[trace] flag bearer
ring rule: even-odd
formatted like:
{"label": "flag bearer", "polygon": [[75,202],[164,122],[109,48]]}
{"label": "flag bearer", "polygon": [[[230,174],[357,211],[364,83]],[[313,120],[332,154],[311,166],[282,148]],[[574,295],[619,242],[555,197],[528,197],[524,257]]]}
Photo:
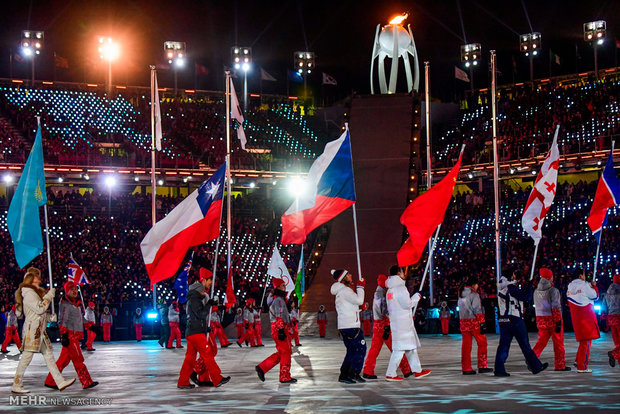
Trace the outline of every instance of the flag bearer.
{"label": "flag bearer", "polygon": [[591,373],[592,371],[588,366],[591,350],[591,346],[592,340],[600,337],[600,333],[596,316],[593,307],[593,303],[598,297],[598,289],[590,282],[586,281],[585,271],[578,271],[578,277],[568,285],[567,296],[574,330],[576,339],[579,343],[579,345],[576,357],[578,373]]}

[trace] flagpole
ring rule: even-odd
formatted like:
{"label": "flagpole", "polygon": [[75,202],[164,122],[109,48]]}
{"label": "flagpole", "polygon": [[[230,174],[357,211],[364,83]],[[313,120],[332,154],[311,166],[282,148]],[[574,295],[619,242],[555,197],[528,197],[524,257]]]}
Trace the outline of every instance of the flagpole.
{"label": "flagpole", "polygon": [[[154,79],[155,79],[156,69],[155,65],[150,65],[151,73],[151,129],[152,133],[151,152],[151,178],[152,200],[151,210],[152,216],[152,226],[155,226],[156,222],[156,177],[155,168],[156,164],[155,129],[155,103],[154,105],[155,93],[154,88],[155,84]],[[152,288],[153,290],[153,309],[156,309],[156,300],[157,284],[155,283]]]}
{"label": "flagpole", "polygon": [[231,167],[230,162],[231,158],[230,139],[230,126],[231,96],[231,91],[230,84],[231,80],[230,71],[225,71],[226,77],[226,146],[227,150],[226,161],[226,171],[227,193],[227,235],[226,233],[227,241],[227,277],[230,273],[231,265],[231,193],[232,189],[231,182]]}
{"label": "flagpole", "polygon": [[[353,203],[352,207],[354,230],[355,241],[356,247],[356,252],[358,273],[358,277],[360,280],[364,280],[362,273],[361,266],[361,262],[359,244],[359,240],[357,222],[356,207],[356,203]],[[354,177],[353,166],[352,164],[353,183],[355,189],[355,182]],[[346,131],[349,131],[348,124],[349,123],[345,123]],[[353,165],[352,149],[351,147],[351,161]],[[350,133],[349,138],[350,140]]]}
{"label": "flagpole", "polygon": [[491,88],[492,102],[492,119],[493,141],[493,172],[494,194],[495,236],[496,258],[496,282],[497,292],[499,292],[499,281],[501,277],[501,245],[499,221],[500,208],[499,207],[499,173],[498,158],[497,135],[497,114],[496,91],[496,54],[495,50],[491,50],[492,82]]}
{"label": "flagpole", "polygon": [[[51,266],[52,266],[50,246],[49,235],[48,214],[47,203],[44,206],[44,216],[45,224],[46,232],[45,230],[46,235],[47,253],[48,271],[49,277],[49,282],[50,288],[53,288],[52,274],[52,270]],[[51,303],[52,310],[52,314],[55,314],[54,300],[52,300]]]}
{"label": "flagpole", "polygon": [[[213,299],[215,284],[217,264],[217,258],[219,250],[220,238],[219,233],[216,242],[215,249],[213,259],[213,281],[211,289],[211,299]],[[210,327],[211,322],[212,306],[209,310],[208,327]],[[218,224],[218,228],[221,227],[222,209],[220,209],[220,218]],[[194,253],[192,251],[192,259]],[[227,278],[228,280],[228,273]]]}
{"label": "flagpole", "polygon": [[[429,251],[429,258],[433,256],[432,255],[435,249],[437,240],[438,239],[438,235],[442,224],[439,224],[433,238],[433,242],[431,247]],[[427,261],[420,286],[418,290],[421,291],[424,285],[429,268],[430,264],[430,260],[427,260]],[[413,313],[414,315],[417,308],[417,302],[413,309]]]}
{"label": "flagpole", "polygon": [[268,274],[266,279],[264,288],[260,304],[260,308],[262,309],[264,298],[265,297],[266,289],[269,284],[270,279],[272,276]]}
{"label": "flagpole", "polygon": [[533,280],[535,267],[537,256],[538,249],[540,240],[539,240],[535,245],[534,257],[533,258],[530,276],[530,279],[528,280],[532,281]]}
{"label": "flagpole", "polygon": [[594,283],[596,280],[597,269],[598,261],[599,257],[600,247],[602,241],[603,227],[601,227],[601,229],[599,237],[599,241],[598,241],[596,253],[594,265],[593,275],[592,279]]}
{"label": "flagpole", "polygon": [[[426,61],[424,62],[425,68],[425,106],[426,128],[427,171],[427,189],[430,189],[432,185],[432,181],[431,138],[430,93],[430,62]],[[429,257],[428,261],[429,265],[429,280],[430,302],[432,305],[434,296],[433,293],[433,259],[432,252],[433,238],[428,240]]]}
{"label": "flagpole", "polygon": [[84,301],[81,289],[79,282],[78,283],[77,288],[78,286],[78,291],[80,295],[82,306],[84,312],[84,314],[86,310],[85,309]]}

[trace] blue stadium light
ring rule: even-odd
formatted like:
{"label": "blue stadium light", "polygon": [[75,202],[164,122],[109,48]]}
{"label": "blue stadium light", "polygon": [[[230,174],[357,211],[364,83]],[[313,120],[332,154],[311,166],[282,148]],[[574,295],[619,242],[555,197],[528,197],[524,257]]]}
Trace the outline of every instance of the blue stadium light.
{"label": "blue stadium light", "polygon": [[596,312],[596,313],[600,315],[601,313],[601,306],[599,305],[594,305],[594,309]]}
{"label": "blue stadium light", "polygon": [[156,320],[158,316],[158,313],[156,312],[148,312],[146,316],[147,316],[147,319],[152,320]]}

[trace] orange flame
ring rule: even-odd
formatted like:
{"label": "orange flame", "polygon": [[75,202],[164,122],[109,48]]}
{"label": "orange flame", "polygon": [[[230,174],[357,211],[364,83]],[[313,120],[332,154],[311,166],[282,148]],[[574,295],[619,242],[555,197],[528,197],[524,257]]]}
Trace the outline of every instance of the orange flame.
{"label": "orange flame", "polygon": [[394,25],[400,25],[408,17],[408,13],[404,13],[404,14],[394,17],[389,23],[389,24]]}

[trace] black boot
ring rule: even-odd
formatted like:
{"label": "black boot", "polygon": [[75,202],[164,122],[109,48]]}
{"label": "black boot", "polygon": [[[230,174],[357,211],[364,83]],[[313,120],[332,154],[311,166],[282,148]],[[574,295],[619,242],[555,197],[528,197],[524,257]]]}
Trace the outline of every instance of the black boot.
{"label": "black boot", "polygon": [[352,379],[348,377],[349,376],[342,373],[341,373],[338,380],[339,382],[349,384],[355,384],[356,382]]}

